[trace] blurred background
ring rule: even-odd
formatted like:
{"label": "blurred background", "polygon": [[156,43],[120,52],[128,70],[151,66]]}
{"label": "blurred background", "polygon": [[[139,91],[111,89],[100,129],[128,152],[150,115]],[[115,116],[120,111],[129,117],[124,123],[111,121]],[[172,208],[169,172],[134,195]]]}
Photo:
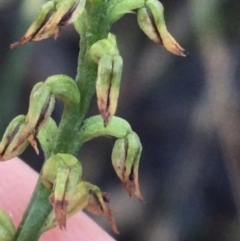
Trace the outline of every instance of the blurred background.
{"label": "blurred background", "polygon": [[[240,105],[240,16],[240,0],[162,0],[165,10],[165,18],[170,32],[190,54],[185,58],[172,55],[161,46],[150,41],[139,28],[134,14],[128,14],[112,27],[112,32],[117,35],[118,45],[124,60],[124,67],[120,98],[117,114],[130,122],[134,131],[138,133],[143,145],[143,152],[140,165],[140,185],[146,203],[142,204],[134,197],[130,199],[124,191],[111,166],[110,158],[114,140],[109,138],[99,138],[86,144],[79,154],[84,170],[84,179],[98,185],[103,190],[112,193],[111,204],[117,224],[121,234],[114,237],[119,241],[234,241],[240,240]],[[74,78],[76,74],[79,38],[72,26],[63,28],[59,37],[56,41],[52,39],[28,44],[10,51],[9,45],[19,39],[26,30],[44,1],[40,0],[0,0],[0,134],[2,135],[8,123],[17,115],[27,112],[29,94],[34,84],[54,74],[66,74]],[[42,155],[37,156],[30,147],[22,156],[22,159],[39,172],[43,161]],[[114,236],[104,217],[92,217]],[[59,102],[54,112],[54,118],[59,121],[63,107]],[[97,114],[96,99],[94,99],[88,116]]]}

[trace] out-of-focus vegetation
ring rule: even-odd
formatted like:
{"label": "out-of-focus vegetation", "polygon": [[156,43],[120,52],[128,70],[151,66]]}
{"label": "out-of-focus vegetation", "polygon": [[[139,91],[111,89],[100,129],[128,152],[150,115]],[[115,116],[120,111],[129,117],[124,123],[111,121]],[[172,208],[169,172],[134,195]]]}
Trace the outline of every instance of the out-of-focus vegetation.
{"label": "out-of-focus vegetation", "polygon": [[[137,24],[136,15],[132,14],[127,15],[113,26],[112,31],[118,36],[118,44],[124,59],[124,68],[120,99],[117,115],[127,119],[140,137],[144,148],[140,166],[140,182],[146,204],[129,201],[118,181],[111,166],[110,157],[114,140],[101,138],[86,144],[79,156],[84,168],[84,178],[99,185],[102,189],[112,193],[111,205],[116,212],[115,216],[121,233],[116,239],[120,241],[196,241],[238,241],[240,237],[239,219],[240,209],[240,59],[240,0],[186,0],[182,1],[170,0],[162,0],[165,7],[166,20],[169,30],[182,46],[190,52],[189,57],[183,58],[172,55],[161,46],[154,44],[142,33]],[[9,45],[21,37],[38,10],[43,0],[14,0],[10,1],[0,0],[0,135],[5,129],[8,122],[18,114],[27,112],[29,94],[34,83],[45,80],[48,76],[61,73],[75,77],[78,51],[78,36],[72,27],[64,28],[56,42],[52,39],[30,44],[10,51]],[[40,170],[42,158],[29,151],[21,157],[34,168]],[[60,103],[53,114],[58,121],[62,107]],[[91,113],[97,113],[95,100],[93,100]]]}

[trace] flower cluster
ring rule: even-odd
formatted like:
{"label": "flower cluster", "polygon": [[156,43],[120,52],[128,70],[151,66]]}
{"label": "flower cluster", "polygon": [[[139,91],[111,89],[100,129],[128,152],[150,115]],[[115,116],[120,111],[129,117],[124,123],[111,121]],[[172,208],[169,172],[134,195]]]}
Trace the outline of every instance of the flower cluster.
{"label": "flower cluster", "polygon": [[[64,153],[54,151],[57,144],[56,137],[64,125],[57,125],[51,117],[57,99],[64,101],[64,111],[62,118],[76,119],[74,115],[79,116],[83,93],[74,80],[65,75],[56,75],[49,77],[46,81],[35,84],[30,95],[28,114],[24,115],[19,115],[11,121],[4,134],[0,146],[0,161],[5,161],[21,154],[30,143],[38,154],[37,137],[45,156],[45,162],[40,176],[41,184],[48,188],[51,193],[49,200],[53,207],[52,211],[46,219],[42,227],[41,233],[58,225],[62,228],[66,228],[66,219],[84,208],[96,214],[102,214],[106,216],[114,232],[119,233],[113,219],[111,210],[108,206],[109,194],[101,191],[99,187],[82,180],[82,167],[80,161],[73,155],[86,142],[96,137],[103,136],[113,136],[116,140],[112,152],[112,165],[124,188],[131,197],[133,192],[139,200],[143,201],[139,186],[138,177],[139,164],[142,148],[140,140],[127,121],[115,115],[117,108],[123,64],[123,60],[117,46],[116,37],[110,33],[105,38],[99,39],[84,50],[84,58],[96,67],[96,77],[95,84],[97,99],[97,103],[100,115],[89,117],[79,124],[74,126],[74,140],[65,140],[70,147],[74,142],[77,147],[75,151],[69,150]],[[88,10],[94,7],[94,0],[53,0],[45,3],[42,7],[35,20],[20,40],[12,44],[11,48],[33,41],[37,41],[51,37],[57,38],[61,27],[74,23],[78,32],[93,36],[93,32],[85,33],[89,27],[85,21],[89,19]],[[138,25],[149,38],[155,42],[163,45],[169,51],[180,56],[186,56],[186,52],[176,41],[168,31],[165,23],[163,5],[157,0],[110,0],[101,2],[104,6],[103,20],[110,30],[111,25],[124,15],[135,10],[137,11],[137,17]],[[10,236],[15,232],[6,214],[0,212],[0,236],[4,221],[10,224],[5,228],[7,235],[5,240],[10,240]]]}

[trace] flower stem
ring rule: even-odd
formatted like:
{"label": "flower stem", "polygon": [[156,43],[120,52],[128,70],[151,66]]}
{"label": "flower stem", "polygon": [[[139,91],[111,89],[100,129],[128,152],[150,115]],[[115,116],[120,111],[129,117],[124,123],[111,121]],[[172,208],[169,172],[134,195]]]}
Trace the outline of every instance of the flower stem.
{"label": "flower stem", "polygon": [[29,209],[27,208],[26,214],[24,214],[23,220],[22,220],[14,237],[13,240],[20,241],[34,241],[39,239],[39,230],[52,209],[52,206],[49,201],[48,198],[50,196],[51,190],[46,187],[45,187],[39,180],[35,188],[36,192],[34,190],[34,195],[29,204]]}
{"label": "flower stem", "polygon": [[[83,15],[85,19],[77,21],[84,21],[85,25],[85,31],[81,33],[80,49],[78,62],[78,66],[76,80],[81,96],[80,107],[69,109],[64,112],[59,129],[57,141],[54,151],[54,153],[65,153],[76,154],[80,148],[80,143],[77,143],[75,136],[81,125],[86,115],[93,96],[95,92],[95,82],[97,74],[97,65],[88,59],[88,51],[93,43],[101,39],[107,37],[110,28],[108,23],[104,21],[106,14],[106,1],[98,0],[88,0],[86,6],[86,14]],[[21,223],[12,241],[37,241],[41,235],[40,232],[46,218],[52,210],[52,207],[48,199],[51,192],[51,190],[45,187],[41,182],[40,177],[33,193],[33,196],[29,203],[24,215]]]}

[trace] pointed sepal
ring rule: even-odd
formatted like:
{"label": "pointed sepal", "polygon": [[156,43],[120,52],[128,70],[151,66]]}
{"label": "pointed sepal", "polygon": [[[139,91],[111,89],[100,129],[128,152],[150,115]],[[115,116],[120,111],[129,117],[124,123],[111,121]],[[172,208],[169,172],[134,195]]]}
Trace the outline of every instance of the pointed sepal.
{"label": "pointed sepal", "polygon": [[145,5],[144,7],[140,8],[139,9],[137,15],[138,23],[140,27],[147,36],[156,43],[163,44],[166,49],[176,55],[178,55],[184,57],[187,55],[187,51],[186,51],[182,48],[168,31],[165,21],[164,16],[164,8],[162,4],[157,0],[146,0]]}
{"label": "pointed sepal", "polygon": [[22,138],[22,132],[24,128],[26,119],[24,115],[20,115],[16,117],[9,123],[9,124],[3,136],[2,140],[0,144],[0,161],[3,161],[11,159],[23,153],[28,146],[29,144],[28,138]]}

